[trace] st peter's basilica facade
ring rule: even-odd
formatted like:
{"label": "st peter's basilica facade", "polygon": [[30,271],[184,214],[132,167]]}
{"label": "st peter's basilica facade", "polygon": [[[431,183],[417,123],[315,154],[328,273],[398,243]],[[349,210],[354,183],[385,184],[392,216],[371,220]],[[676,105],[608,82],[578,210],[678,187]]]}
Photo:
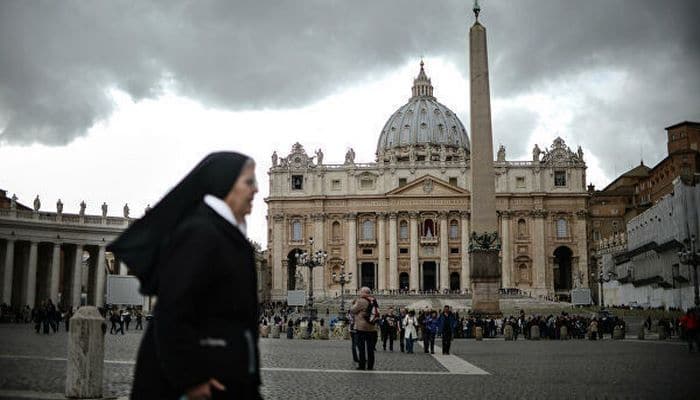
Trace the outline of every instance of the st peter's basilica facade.
{"label": "st peter's basilica facade", "polygon": [[[342,269],[353,274],[352,283],[345,289],[366,286],[380,292],[410,291],[468,292],[470,287],[469,273],[468,236],[470,220],[470,141],[466,130],[456,115],[433,96],[433,87],[421,63],[420,73],[414,81],[411,99],[389,118],[379,136],[374,163],[357,163],[352,148],[348,151],[342,164],[324,163],[322,149],[317,150],[312,158],[298,142],[284,158],[273,153],[273,165],[269,171],[270,194],[268,198],[268,261],[272,269],[272,300],[285,300],[288,291],[308,283],[308,268],[296,267],[296,252],[322,249],[328,252],[327,267],[313,269],[315,297],[336,296],[341,288],[331,277]],[[507,161],[505,149],[501,147],[494,163],[501,249],[502,288],[517,289],[534,296],[568,296],[572,287],[588,287],[588,265],[586,239],[587,198],[585,164],[580,146],[575,153],[559,137],[546,149],[533,148],[530,161]]]}

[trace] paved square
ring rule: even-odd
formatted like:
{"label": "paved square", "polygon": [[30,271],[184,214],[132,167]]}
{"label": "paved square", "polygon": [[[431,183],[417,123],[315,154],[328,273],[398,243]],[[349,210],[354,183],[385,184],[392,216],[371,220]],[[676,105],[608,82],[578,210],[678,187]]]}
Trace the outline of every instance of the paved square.
{"label": "paved square", "polygon": [[[421,346],[415,346],[416,353],[411,355],[398,352],[398,342],[394,352],[382,351],[379,343],[374,372],[355,371],[350,355],[348,341],[310,341],[279,339],[262,339],[260,344],[262,355],[263,396],[267,399],[361,399],[382,398],[421,399],[430,398],[459,399],[486,396],[497,398],[696,398],[700,387],[700,353],[689,354],[685,345],[677,342],[640,341],[526,341],[506,342],[501,339],[477,341],[458,339],[453,344],[450,356],[424,354]],[[36,335],[29,325],[0,325],[0,399],[38,398],[45,399],[61,398],[65,380],[66,332],[48,336]],[[105,343],[105,396],[128,397],[135,356],[142,333],[131,331],[123,336],[107,335]]]}

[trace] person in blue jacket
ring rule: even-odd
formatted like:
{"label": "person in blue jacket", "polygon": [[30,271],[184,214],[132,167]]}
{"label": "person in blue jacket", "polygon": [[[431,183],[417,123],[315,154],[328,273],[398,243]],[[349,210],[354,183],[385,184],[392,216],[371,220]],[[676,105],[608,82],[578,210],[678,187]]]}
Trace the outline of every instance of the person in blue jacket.
{"label": "person in blue jacket", "polygon": [[443,311],[438,319],[438,330],[442,337],[442,355],[450,355],[450,345],[457,327],[457,320],[453,313],[448,305],[445,305]]}
{"label": "person in blue jacket", "polygon": [[424,343],[424,352],[434,354],[435,338],[439,330],[439,320],[437,311],[433,310],[426,318],[424,322],[424,333],[423,337]]}

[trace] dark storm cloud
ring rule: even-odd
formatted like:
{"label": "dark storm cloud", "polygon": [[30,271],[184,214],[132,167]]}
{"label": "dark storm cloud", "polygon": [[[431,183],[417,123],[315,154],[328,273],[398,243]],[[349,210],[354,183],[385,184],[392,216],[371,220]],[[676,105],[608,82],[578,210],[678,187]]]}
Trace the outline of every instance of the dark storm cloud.
{"label": "dark storm cloud", "polygon": [[[135,100],[157,96],[164,82],[171,82],[179,94],[197,99],[205,105],[235,110],[302,106],[342,88],[381,75],[421,55],[446,57],[467,74],[467,28],[472,22],[471,1],[315,1],[241,2],[50,2],[0,2],[0,142],[64,144],[85,133],[90,126],[109,115],[113,107],[106,91],[112,87],[127,91]],[[700,63],[697,16],[700,10],[696,1],[608,0],[588,1],[482,1],[482,20],[489,32],[492,96],[503,99],[540,90],[555,81],[565,82],[589,71],[609,69],[622,72],[628,81],[629,99],[611,104],[594,95],[575,115],[573,134],[586,150],[611,160],[613,149],[634,140],[645,140],[659,148],[664,126],[684,119],[699,119]],[[505,115],[494,116],[495,134],[515,154],[534,125],[532,116],[524,110],[505,110]]]}

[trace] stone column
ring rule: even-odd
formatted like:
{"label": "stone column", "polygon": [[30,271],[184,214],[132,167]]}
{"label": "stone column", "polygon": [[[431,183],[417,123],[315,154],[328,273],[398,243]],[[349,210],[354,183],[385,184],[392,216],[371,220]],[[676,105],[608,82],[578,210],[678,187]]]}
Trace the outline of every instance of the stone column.
{"label": "stone column", "polygon": [[389,214],[389,282],[388,287],[390,290],[394,290],[398,289],[398,255],[397,232],[397,215],[394,211]]}
{"label": "stone column", "polygon": [[[325,250],[325,237],[324,224],[325,216],[321,213],[312,215],[314,227],[314,240],[313,251]],[[317,298],[325,297],[325,290],[326,286],[325,279],[325,273],[326,265],[314,268],[313,272],[314,288],[314,297]]]}
{"label": "stone column", "polygon": [[377,285],[377,290],[387,290],[386,276],[387,274],[386,267],[386,213],[382,212],[377,212]]}
{"label": "stone column", "polygon": [[105,267],[105,246],[99,246],[98,251],[97,257],[97,261],[95,264],[96,271],[95,272],[95,287],[94,291],[95,295],[95,304],[97,307],[101,307],[104,305],[105,285],[106,278]]}
{"label": "stone column", "polygon": [[409,290],[420,290],[419,281],[419,254],[418,219],[418,212],[410,212],[409,215],[410,223],[409,221],[410,249],[410,259]]}
{"label": "stone column", "polygon": [[470,274],[470,259],[468,251],[469,235],[470,229],[469,225],[470,221],[470,213],[467,211],[460,213],[461,221],[461,230],[460,234],[461,240],[461,246],[460,250],[461,258],[461,271],[460,275],[461,281],[461,290],[467,290],[471,287]]}
{"label": "stone column", "polygon": [[61,250],[61,243],[54,243],[52,254],[52,258],[50,268],[49,281],[49,297],[54,304],[58,304],[58,296],[60,276]]}
{"label": "stone column", "polygon": [[14,263],[14,259],[15,239],[8,239],[6,243],[6,250],[4,259],[4,263],[2,293],[2,299],[3,303],[10,305],[12,301],[12,296]]}
{"label": "stone column", "polygon": [[357,228],[356,223],[357,213],[348,213],[346,216],[348,226],[347,247],[347,254],[348,260],[347,264],[348,272],[353,272],[353,282],[350,283],[349,288],[353,287],[358,290],[361,279],[358,273],[357,254],[357,247],[356,243],[357,237]]}
{"label": "stone column", "polygon": [[128,270],[127,265],[120,260],[118,260],[118,267],[119,275],[125,276],[128,275]]}
{"label": "stone column", "polygon": [[28,262],[27,264],[25,286],[24,292],[23,305],[28,305],[31,307],[35,307],[36,291],[36,287],[38,252],[38,242],[32,241],[30,243]]}
{"label": "stone column", "polygon": [[272,255],[271,253],[272,262],[273,298],[280,299],[285,297],[287,287],[284,286],[285,271],[281,262],[287,257],[283,253],[285,239],[284,234],[284,214],[274,214],[272,217],[273,224],[272,237]]}
{"label": "stone column", "polygon": [[545,250],[546,241],[545,232],[545,220],[548,213],[543,209],[536,209],[531,212],[533,219],[533,276],[533,285],[538,295],[545,295],[547,290],[546,273],[546,267],[547,269]]}
{"label": "stone column", "polygon": [[71,295],[71,301],[70,305],[76,308],[80,307],[82,289],[81,285],[82,281],[82,268],[83,244],[77,244],[74,258],[73,263],[72,277],[71,288],[72,286]]}
{"label": "stone column", "polygon": [[442,211],[439,215],[440,229],[439,237],[440,245],[440,255],[439,288],[441,291],[449,288],[449,269],[448,228],[447,213]]}
{"label": "stone column", "polygon": [[513,280],[513,264],[511,252],[511,236],[510,229],[511,215],[510,211],[506,210],[500,213],[501,217],[501,229],[502,249],[501,247],[502,255],[502,287],[506,288],[510,288],[514,287]]}
{"label": "stone column", "polygon": [[587,243],[587,233],[586,224],[587,214],[586,210],[579,210],[576,214],[575,239],[577,244],[578,260],[578,270],[581,274],[582,279],[581,283],[582,287],[589,287],[589,278],[590,280],[588,264]]}

